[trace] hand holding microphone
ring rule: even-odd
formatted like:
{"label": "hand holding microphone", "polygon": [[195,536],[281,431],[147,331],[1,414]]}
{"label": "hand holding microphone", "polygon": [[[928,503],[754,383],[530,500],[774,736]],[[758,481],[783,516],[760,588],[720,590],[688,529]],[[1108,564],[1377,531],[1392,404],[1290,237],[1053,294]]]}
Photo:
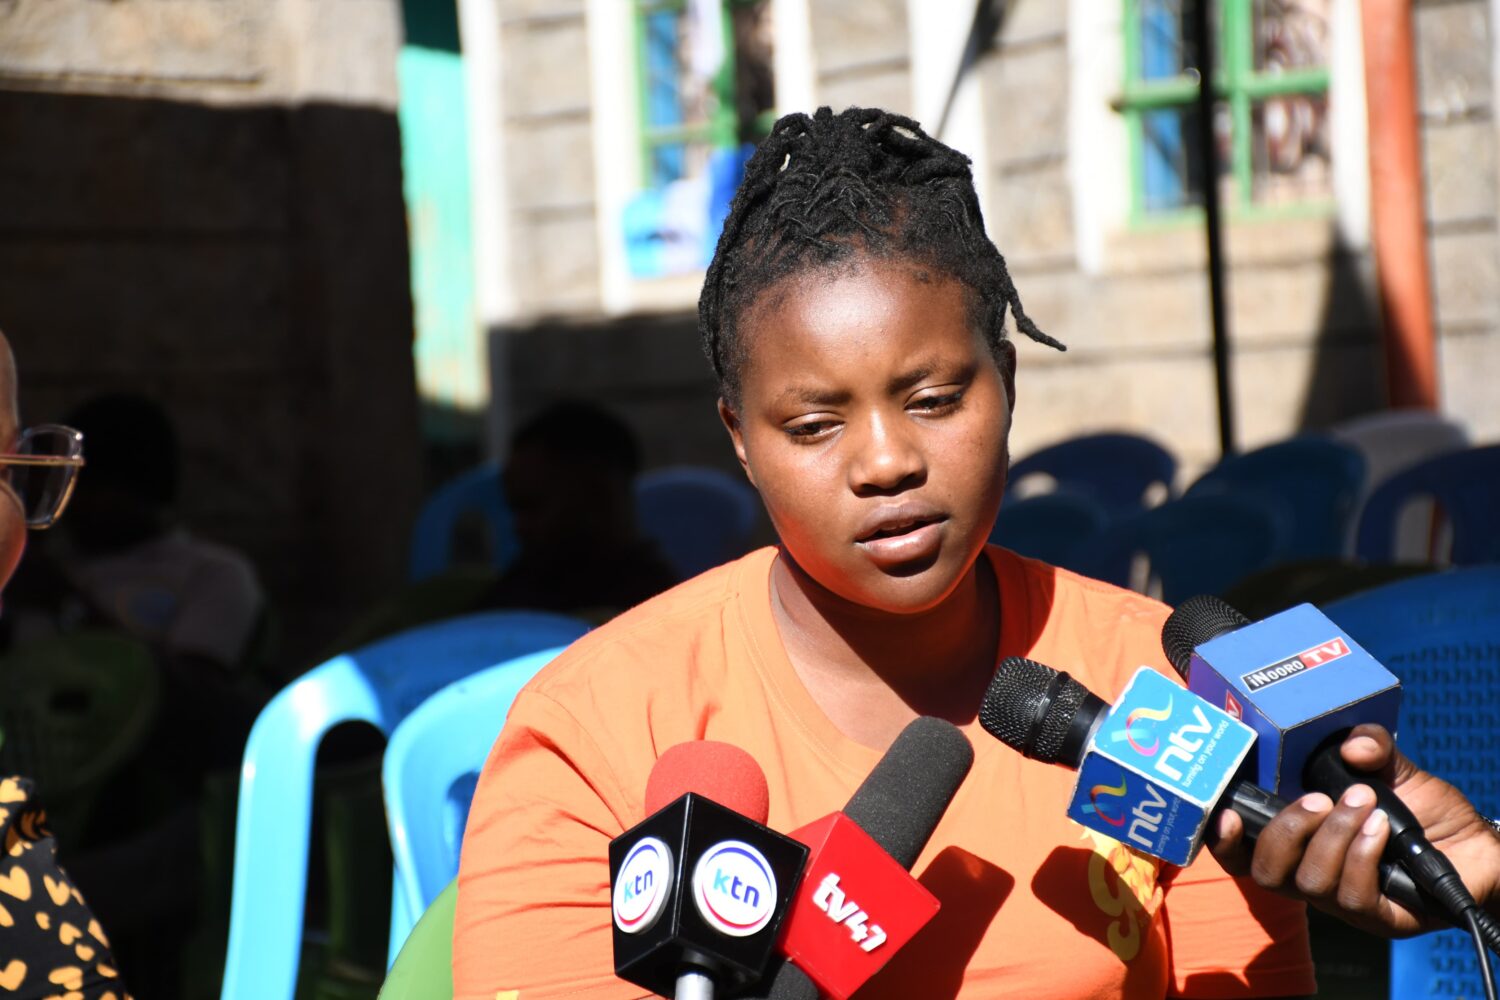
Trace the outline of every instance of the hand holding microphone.
{"label": "hand holding microphone", "polygon": [[[1257,777],[1302,797],[1267,823],[1252,851],[1243,843],[1242,824],[1226,813],[1210,846],[1227,870],[1251,874],[1264,887],[1297,894],[1360,928],[1387,935],[1406,935],[1439,925],[1443,909],[1454,922],[1462,923],[1466,885],[1481,903],[1496,899],[1500,873],[1500,841],[1457,789],[1419,770],[1397,750],[1388,732],[1396,706],[1387,672],[1315,608],[1305,604],[1255,624],[1215,597],[1196,597],[1181,604],[1163,626],[1163,649],[1194,691],[1238,705],[1263,739]],[[1429,914],[1409,900],[1381,893],[1375,865],[1379,858],[1402,864],[1427,891],[1439,893],[1443,907]]]}
{"label": "hand holding microphone", "polygon": [[[1239,819],[1228,812],[1208,847],[1229,872],[1251,875],[1262,887],[1299,896],[1356,927],[1383,936],[1407,936],[1445,925],[1431,914],[1420,914],[1382,892],[1377,873],[1390,825],[1378,816],[1373,794],[1361,801],[1346,794],[1337,800],[1318,791],[1296,800],[1267,823],[1254,843],[1247,846]],[[1447,856],[1476,900],[1494,916],[1500,916],[1500,838],[1457,788],[1419,769],[1401,753],[1385,728],[1370,724],[1356,726],[1338,748],[1342,759],[1354,772],[1384,781],[1408,808],[1433,846]]]}

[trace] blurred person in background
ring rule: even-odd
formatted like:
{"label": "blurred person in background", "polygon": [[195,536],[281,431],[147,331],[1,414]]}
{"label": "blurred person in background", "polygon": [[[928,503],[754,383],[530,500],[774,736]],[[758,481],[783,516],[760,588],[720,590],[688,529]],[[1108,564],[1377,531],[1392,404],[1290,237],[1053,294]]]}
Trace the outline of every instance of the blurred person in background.
{"label": "blurred person in background", "polygon": [[13,617],[8,636],[13,647],[49,635],[102,630],[135,639],[149,650],[161,677],[159,703],[143,743],[100,790],[89,824],[70,842],[73,873],[112,932],[137,988],[150,996],[175,996],[187,944],[203,915],[200,911],[201,871],[207,782],[237,773],[250,728],[270,693],[255,671],[253,651],[266,611],[256,572],[246,558],[228,548],[193,536],[174,511],[182,465],[177,434],[164,410],[152,400],[134,394],[111,394],[88,400],[65,417],[89,442],[89,462],[79,480],[66,521],[28,559],[8,600]]}
{"label": "blurred person in background", "polygon": [[[57,860],[56,847],[34,784],[25,777],[0,774],[0,995],[27,1000],[64,996],[78,1000],[129,1000],[103,928]],[[0,333],[0,589],[10,580],[25,548],[28,528],[49,528],[67,505],[78,468],[82,465],[81,437],[74,430],[53,426],[22,432],[19,421],[14,361],[6,338]]]}
{"label": "blurred person in background", "polygon": [[631,429],[617,417],[592,403],[564,400],[540,411],[516,430],[502,482],[505,500],[513,516],[521,554],[499,579],[486,602],[489,607],[538,609],[574,614],[592,621],[603,621],[675,585],[678,577],[652,541],[642,538],[637,529],[634,499],[635,478],[641,467],[640,445]]}
{"label": "blurred person in background", "polygon": [[205,770],[236,766],[250,727],[266,695],[249,670],[249,654],[265,613],[265,602],[255,569],[245,557],[226,547],[193,536],[173,512],[180,476],[179,438],[164,410],[149,398],[130,394],[113,394],[89,399],[65,418],[89,441],[89,463],[60,536],[28,564],[18,581],[16,642],[38,632],[102,627],[120,631],[150,647],[164,671],[163,723],[153,737],[150,756],[174,762],[189,793]]}

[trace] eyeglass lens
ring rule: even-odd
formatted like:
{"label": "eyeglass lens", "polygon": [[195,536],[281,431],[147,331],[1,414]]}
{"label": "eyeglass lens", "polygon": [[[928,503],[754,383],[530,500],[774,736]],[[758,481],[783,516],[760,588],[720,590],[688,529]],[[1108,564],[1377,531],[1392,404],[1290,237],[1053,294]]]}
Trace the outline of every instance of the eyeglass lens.
{"label": "eyeglass lens", "polygon": [[[27,524],[47,524],[57,516],[69,495],[72,482],[77,472],[76,466],[16,466],[9,467],[10,483],[21,499]],[[68,457],[77,454],[74,436],[66,431],[41,428],[29,431],[22,438],[17,449],[21,454],[51,457]]]}

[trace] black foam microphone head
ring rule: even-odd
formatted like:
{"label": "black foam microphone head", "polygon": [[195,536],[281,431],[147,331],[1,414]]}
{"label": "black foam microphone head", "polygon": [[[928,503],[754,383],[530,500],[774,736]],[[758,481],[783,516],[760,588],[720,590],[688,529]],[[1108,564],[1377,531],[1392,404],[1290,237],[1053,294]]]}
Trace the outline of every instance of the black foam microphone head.
{"label": "black foam microphone head", "polygon": [[1096,696],[1066,673],[1025,658],[1011,656],[1001,663],[985,695],[979,716],[982,727],[993,736],[1030,758],[1043,762],[1078,767],[1089,727],[1105,706]]}
{"label": "black foam microphone head", "polygon": [[1162,646],[1170,662],[1180,675],[1187,676],[1193,653],[1197,647],[1219,636],[1250,624],[1250,620],[1226,602],[1210,595],[1199,595],[1182,602],[1167,619],[1162,629]]}
{"label": "black foam microphone head", "polygon": [[949,722],[931,717],[921,717],[909,723],[851,798],[842,812],[873,838],[879,846],[908,870],[912,867],[973,764],[973,748],[961,731]]}

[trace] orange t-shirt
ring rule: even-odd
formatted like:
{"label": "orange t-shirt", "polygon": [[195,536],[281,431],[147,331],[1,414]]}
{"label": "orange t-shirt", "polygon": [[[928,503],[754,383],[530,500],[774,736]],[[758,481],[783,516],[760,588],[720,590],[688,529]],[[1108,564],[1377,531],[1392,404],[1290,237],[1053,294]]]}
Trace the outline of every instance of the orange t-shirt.
{"label": "orange t-shirt", "polygon": [[[607,842],[644,818],[643,798],[649,772],[662,751],[687,740],[714,739],[740,746],[762,766],[770,788],[769,827],[788,831],[842,808],[881,755],[845,737],[818,708],[788,660],[771,611],[769,574],[777,550],[767,548],[706,573],[634,609],[579,640],[538,675],[518,697],[480,778],[463,845],[454,940],[454,986],[457,1000],[538,1000],[554,997],[618,1000],[643,996],[641,989],[613,976]],[[858,993],[860,998],[1047,998],[1273,997],[1315,992],[1303,906],[1226,876],[1208,853],[1180,872],[1076,825],[1064,816],[1074,773],[1024,758],[973,724],[967,727],[976,762],[912,871],[943,903],[939,915]],[[1168,610],[1155,601],[990,547],[1001,603],[1000,656],[1023,655],[1069,672],[1102,698],[1113,698],[1142,663],[1168,673],[1158,636]]]}

